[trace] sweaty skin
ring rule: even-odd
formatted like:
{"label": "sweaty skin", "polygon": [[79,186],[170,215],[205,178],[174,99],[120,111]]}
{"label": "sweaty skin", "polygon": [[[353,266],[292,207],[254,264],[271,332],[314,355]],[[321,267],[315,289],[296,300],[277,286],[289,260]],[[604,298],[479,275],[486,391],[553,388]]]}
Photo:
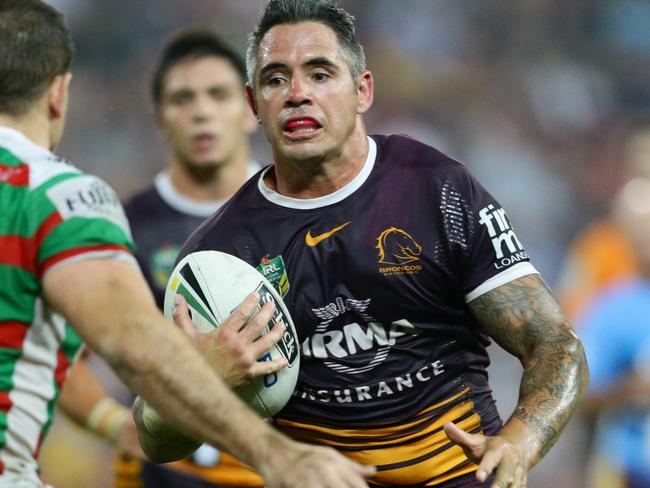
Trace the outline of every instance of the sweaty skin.
{"label": "sweaty skin", "polygon": [[582,346],[544,281],[537,275],[529,275],[492,290],[469,303],[470,308],[485,332],[501,346],[520,360],[524,368],[517,407],[512,416],[497,436],[490,438],[460,434],[455,426],[446,426],[446,430],[452,439],[464,446],[469,457],[480,463],[477,477],[483,481],[498,464],[494,487],[526,486],[526,472],[540,460],[554,444],[578,405],[588,386],[588,369]]}

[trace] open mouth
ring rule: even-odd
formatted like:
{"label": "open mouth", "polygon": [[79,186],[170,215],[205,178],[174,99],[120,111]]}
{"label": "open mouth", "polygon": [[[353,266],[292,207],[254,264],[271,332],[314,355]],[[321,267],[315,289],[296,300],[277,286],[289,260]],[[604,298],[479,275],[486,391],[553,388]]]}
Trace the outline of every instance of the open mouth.
{"label": "open mouth", "polygon": [[208,150],[212,148],[216,142],[216,136],[206,133],[196,135],[192,139],[195,148],[200,151]]}
{"label": "open mouth", "polygon": [[311,117],[300,117],[289,119],[284,125],[283,130],[285,134],[292,138],[300,138],[313,135],[319,131],[322,127],[320,123],[315,119]]}

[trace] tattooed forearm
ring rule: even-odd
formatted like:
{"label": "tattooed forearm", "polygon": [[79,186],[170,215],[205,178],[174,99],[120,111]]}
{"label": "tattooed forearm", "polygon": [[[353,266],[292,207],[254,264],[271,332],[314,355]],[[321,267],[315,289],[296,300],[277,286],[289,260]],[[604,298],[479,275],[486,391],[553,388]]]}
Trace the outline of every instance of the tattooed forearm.
{"label": "tattooed forearm", "polygon": [[506,350],[520,359],[524,367],[518,402],[514,415],[526,423],[537,435],[541,445],[540,457],[544,455],[556,441],[575,409],[588,384],[588,371],[581,343],[564,317],[545,283],[536,275],[530,275],[500,287],[472,301],[469,306],[485,332]]}

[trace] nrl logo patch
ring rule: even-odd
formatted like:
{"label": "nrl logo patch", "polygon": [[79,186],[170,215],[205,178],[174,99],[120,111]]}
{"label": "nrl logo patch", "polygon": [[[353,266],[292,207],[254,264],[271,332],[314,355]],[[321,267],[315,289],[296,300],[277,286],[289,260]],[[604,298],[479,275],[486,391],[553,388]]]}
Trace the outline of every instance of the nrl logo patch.
{"label": "nrl logo patch", "polygon": [[275,258],[270,259],[268,255],[266,255],[261,260],[256,269],[272,284],[281,296],[283,299],[289,290],[290,285],[284,262],[281,255],[276,256]]}

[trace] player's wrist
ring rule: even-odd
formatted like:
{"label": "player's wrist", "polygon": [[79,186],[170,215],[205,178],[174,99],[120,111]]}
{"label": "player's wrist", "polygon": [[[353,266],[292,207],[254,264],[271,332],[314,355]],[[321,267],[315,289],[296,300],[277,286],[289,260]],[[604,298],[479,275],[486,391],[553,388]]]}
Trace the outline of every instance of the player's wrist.
{"label": "player's wrist", "polygon": [[288,437],[271,427],[270,430],[258,439],[262,442],[257,442],[251,458],[249,462],[262,476],[269,484],[278,473],[284,471],[278,467],[284,466],[288,467],[292,464],[302,446]]}
{"label": "player's wrist", "polygon": [[517,449],[524,455],[528,468],[532,467],[539,462],[542,456],[542,442],[536,432],[523,420],[518,417],[513,416],[501,430],[498,435],[503,438]]}
{"label": "player's wrist", "polygon": [[115,444],[118,441],[120,433],[131,417],[130,411],[110,397],[106,397],[95,404],[86,421],[86,427],[91,431]]}

